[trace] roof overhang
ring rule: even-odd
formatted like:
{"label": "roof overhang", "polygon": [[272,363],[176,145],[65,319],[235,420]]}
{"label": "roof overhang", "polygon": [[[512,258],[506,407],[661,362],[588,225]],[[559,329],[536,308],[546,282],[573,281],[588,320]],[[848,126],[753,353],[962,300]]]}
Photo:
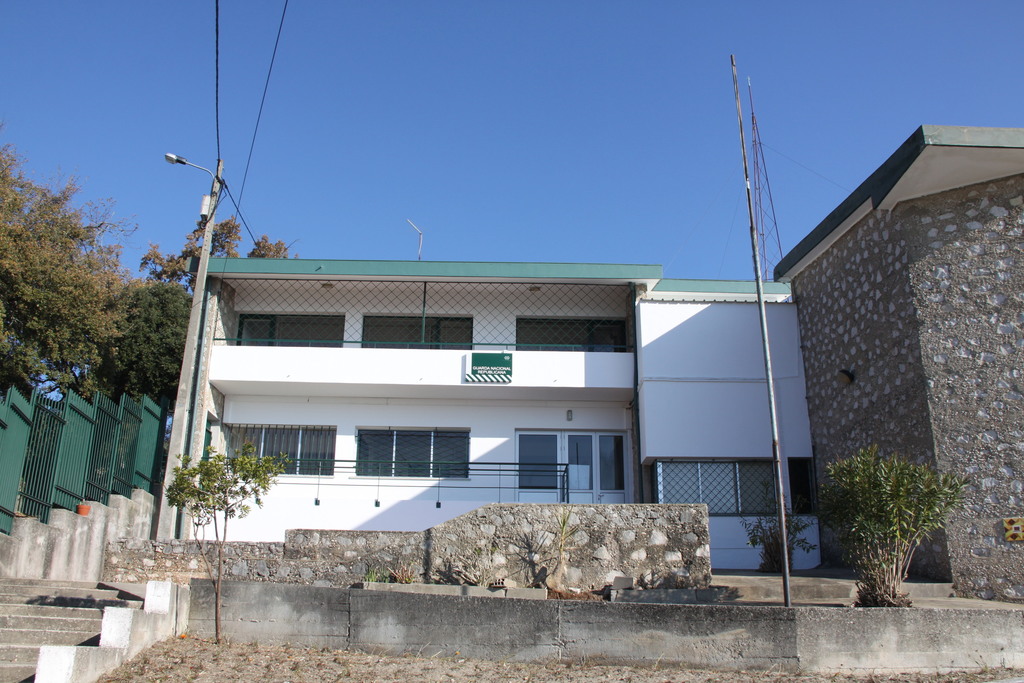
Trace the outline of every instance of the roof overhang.
{"label": "roof overhang", "polygon": [[780,262],[774,272],[776,280],[789,281],[825,251],[852,227],[873,210],[891,210],[901,202],[975,184],[1024,173],[1024,129],[1008,128],[981,128],[925,125],[917,129],[893,154],[791,251]]}
{"label": "roof overhang", "polygon": [[[559,263],[405,261],[360,261],[338,260],[237,258],[211,258],[208,267],[209,276],[222,279],[253,279],[362,280],[464,282],[511,282],[626,285],[635,284],[653,288],[661,279],[663,268],[659,265]],[[191,269],[194,273],[197,264],[194,258]]]}
{"label": "roof overhang", "polygon": [[[643,296],[645,300],[656,301],[713,302],[734,302],[751,303],[756,302],[756,284],[752,281],[672,279],[663,279]],[[766,302],[776,303],[788,300],[792,294],[789,284],[776,282],[764,282],[763,287],[763,294]]]}

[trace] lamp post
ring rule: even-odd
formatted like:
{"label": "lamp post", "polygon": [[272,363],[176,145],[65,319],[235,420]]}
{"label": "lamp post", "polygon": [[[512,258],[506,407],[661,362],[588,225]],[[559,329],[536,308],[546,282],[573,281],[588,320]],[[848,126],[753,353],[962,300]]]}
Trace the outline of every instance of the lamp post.
{"label": "lamp post", "polygon": [[[206,394],[205,370],[207,313],[207,298],[206,283],[216,211],[222,186],[223,161],[218,158],[215,172],[173,154],[165,154],[167,163],[191,166],[209,173],[212,179],[210,195],[204,196],[199,223],[203,230],[202,243],[194,288],[185,348],[180,373],[166,467],[164,477],[164,488],[173,480],[173,471],[182,454],[200,457],[204,442],[206,414],[205,398]],[[173,538],[176,534],[177,515],[175,509],[168,507],[160,495],[156,538]]]}

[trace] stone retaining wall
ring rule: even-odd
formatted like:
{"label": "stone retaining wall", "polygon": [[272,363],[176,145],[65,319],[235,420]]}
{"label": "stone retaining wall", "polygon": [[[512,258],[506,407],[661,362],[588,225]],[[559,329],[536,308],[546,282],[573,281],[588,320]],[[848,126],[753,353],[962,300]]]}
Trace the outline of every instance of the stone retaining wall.
{"label": "stone retaining wall", "polygon": [[[343,531],[339,530],[289,530],[284,543],[229,542],[224,544],[225,569],[228,579],[341,587],[386,576],[393,571],[427,582],[486,584],[500,580],[519,587],[549,582],[558,565],[559,521],[566,512],[569,531],[563,544],[568,560],[563,582],[568,586],[584,588],[605,586],[616,576],[633,576],[641,585],[671,588],[702,588],[710,585],[711,576],[707,510],[705,505],[575,505],[491,504],[422,532]],[[103,578],[107,581],[171,580],[180,583],[208,576],[195,541],[123,539],[108,545]]]}

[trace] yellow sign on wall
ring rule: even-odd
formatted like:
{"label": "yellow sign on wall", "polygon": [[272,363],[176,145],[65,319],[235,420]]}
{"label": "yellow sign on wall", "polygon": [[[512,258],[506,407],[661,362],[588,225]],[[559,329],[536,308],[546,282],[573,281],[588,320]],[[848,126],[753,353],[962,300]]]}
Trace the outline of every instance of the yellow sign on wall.
{"label": "yellow sign on wall", "polygon": [[1024,518],[1004,518],[1005,537],[1006,541],[1024,541]]}

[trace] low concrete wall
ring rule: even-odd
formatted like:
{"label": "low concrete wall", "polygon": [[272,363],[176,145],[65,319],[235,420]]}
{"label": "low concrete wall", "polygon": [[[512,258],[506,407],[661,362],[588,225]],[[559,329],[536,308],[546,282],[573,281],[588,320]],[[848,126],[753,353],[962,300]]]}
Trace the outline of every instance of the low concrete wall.
{"label": "low concrete wall", "polygon": [[91,510],[89,516],[82,516],[66,510],[58,509],[51,510],[49,524],[44,524],[33,518],[18,517],[14,519],[10,536],[0,535],[0,576],[96,582],[100,580],[104,565],[104,548],[112,541],[127,536],[148,537],[153,508],[153,495],[140,489],[134,489],[131,499],[116,495],[111,495],[108,506],[90,501]]}
{"label": "low concrete wall", "polygon": [[[774,669],[792,671],[926,671],[1024,666],[1024,610],[797,608],[699,605],[677,606],[453,597],[247,582],[225,582],[223,594],[223,635],[237,641],[351,648],[398,653],[528,661],[568,658],[633,663],[669,663],[722,669]],[[213,633],[213,590],[208,580],[193,583],[190,631],[203,637]]]}
{"label": "low concrete wall", "polygon": [[[429,582],[486,584],[494,580],[504,580],[510,585],[529,586],[543,581],[558,566],[556,534],[559,516],[567,509],[562,505],[490,504],[422,532],[289,530],[284,543],[225,543],[225,574],[232,579],[326,586],[349,586],[364,580],[368,572],[381,573],[400,569]],[[582,588],[601,587],[617,576],[634,576],[642,586],[669,588],[705,588],[711,580],[707,510],[705,505],[571,505],[569,523],[575,529],[567,543],[568,565],[564,584]],[[207,576],[196,542],[123,539],[109,546],[103,580],[135,582],[150,579],[182,582]]]}

